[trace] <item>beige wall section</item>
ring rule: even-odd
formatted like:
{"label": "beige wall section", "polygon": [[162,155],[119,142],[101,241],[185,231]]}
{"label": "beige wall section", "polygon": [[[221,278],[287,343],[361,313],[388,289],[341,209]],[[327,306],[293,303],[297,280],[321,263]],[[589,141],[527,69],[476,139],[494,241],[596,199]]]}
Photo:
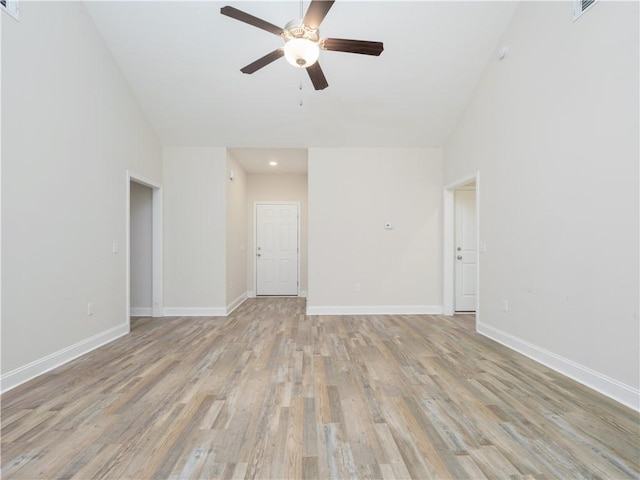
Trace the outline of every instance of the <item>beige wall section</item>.
{"label": "beige wall section", "polygon": [[[503,38],[510,51],[503,61],[492,58],[459,125],[445,147],[445,183],[480,171],[480,241],[487,244],[487,252],[480,255],[480,321],[490,334],[552,362],[574,375],[590,379],[598,388],[628,391],[627,402],[638,406],[637,394],[640,380],[639,263],[639,31],[637,2],[598,2],[576,22],[571,22],[571,5],[566,2],[522,2]],[[500,311],[503,299],[509,302],[509,312]]]}
{"label": "beige wall section", "polygon": [[[440,311],[442,307],[442,153],[440,149],[366,149],[315,148],[309,151],[309,294],[308,305],[310,313],[352,312],[356,313],[373,312],[390,313],[402,311]],[[394,230],[384,229],[387,222],[394,224]]]}
{"label": "beige wall section", "polygon": [[[227,197],[226,216],[227,220],[226,243],[226,305],[228,310],[235,307],[238,303],[244,299],[247,293],[247,206],[247,180],[245,172],[235,159],[232,154],[227,151],[226,193]],[[233,174],[233,179],[229,178],[231,170]]]}
{"label": "beige wall section", "polygon": [[[126,206],[127,170],[162,184],[161,146],[121,73],[80,2],[20,2],[20,22],[0,13],[2,24],[2,273],[2,387],[6,389],[18,373],[37,374],[74,355],[128,330],[128,306],[126,300]],[[94,316],[87,316],[87,303],[94,303]],[[113,242],[119,244],[119,254],[112,253]]]}
{"label": "beige wall section", "polygon": [[164,147],[164,305],[166,314],[184,315],[193,314],[222,314],[226,306],[225,286],[226,282],[226,197],[227,161],[226,148],[200,148]]}
{"label": "beige wall section", "polygon": [[300,291],[303,296],[308,289],[307,273],[308,255],[308,182],[306,174],[249,174],[247,178],[247,272],[247,289],[251,294],[255,294],[255,202],[262,201],[300,202],[300,229],[301,233],[300,252]]}

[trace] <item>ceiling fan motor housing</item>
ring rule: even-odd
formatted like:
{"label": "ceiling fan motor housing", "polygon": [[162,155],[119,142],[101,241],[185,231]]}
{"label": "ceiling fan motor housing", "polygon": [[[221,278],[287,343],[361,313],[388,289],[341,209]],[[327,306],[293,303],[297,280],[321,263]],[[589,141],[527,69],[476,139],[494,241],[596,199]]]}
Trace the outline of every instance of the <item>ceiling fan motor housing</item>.
{"label": "ceiling fan motor housing", "polygon": [[297,20],[292,20],[286,24],[282,34],[283,38],[287,41],[297,38],[303,38],[311,41],[317,43],[319,40],[319,30],[310,28],[304,24],[302,19],[295,19]]}

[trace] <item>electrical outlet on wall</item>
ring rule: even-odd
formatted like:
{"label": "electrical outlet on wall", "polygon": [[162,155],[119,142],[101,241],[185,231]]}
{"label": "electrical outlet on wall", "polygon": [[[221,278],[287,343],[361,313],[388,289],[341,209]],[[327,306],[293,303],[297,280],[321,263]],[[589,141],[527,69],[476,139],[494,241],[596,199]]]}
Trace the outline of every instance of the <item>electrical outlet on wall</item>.
{"label": "electrical outlet on wall", "polygon": [[91,302],[87,304],[87,316],[93,316],[94,314],[94,303]]}
{"label": "electrical outlet on wall", "polygon": [[356,283],[354,286],[354,289],[356,292],[360,292],[361,290],[361,285],[360,283]]}
{"label": "electrical outlet on wall", "polygon": [[503,300],[502,303],[502,311],[504,312],[508,312],[509,308],[509,305],[507,300]]}

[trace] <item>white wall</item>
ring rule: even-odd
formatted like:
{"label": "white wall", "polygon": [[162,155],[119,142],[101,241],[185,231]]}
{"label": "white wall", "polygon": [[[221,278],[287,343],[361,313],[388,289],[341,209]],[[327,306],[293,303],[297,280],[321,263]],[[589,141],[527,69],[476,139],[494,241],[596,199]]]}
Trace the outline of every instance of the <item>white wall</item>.
{"label": "white wall", "polygon": [[[226,202],[226,299],[227,311],[230,311],[245,299],[247,294],[247,181],[245,173],[232,154],[227,151]],[[229,175],[231,170],[235,174],[232,181]]]}
{"label": "white wall", "polygon": [[[3,22],[0,18],[0,213],[2,210],[2,115],[2,63],[1,59],[2,45],[2,26]],[[0,273],[0,339],[2,336],[2,276]],[[0,272],[2,272],[2,227],[1,214],[0,217]],[[2,365],[1,352],[0,355],[0,380],[2,377]],[[7,12],[1,12],[0,16],[5,16]],[[2,387],[0,384],[0,391],[2,391]]]}
{"label": "white wall", "polygon": [[[308,313],[348,313],[441,312],[442,306],[442,151],[438,149],[367,149],[315,148],[309,150],[309,288]],[[385,230],[386,221],[394,224],[394,230]]]}
{"label": "white wall", "polygon": [[131,182],[130,191],[130,311],[132,315],[151,316],[152,310],[152,189],[148,187],[135,182]]}
{"label": "white wall", "polygon": [[[81,4],[76,2],[21,2],[20,22],[2,14],[2,257],[2,389],[6,389],[129,331],[126,283],[126,171],[131,170],[161,184],[161,146],[122,75]],[[95,315],[87,316],[87,305],[94,303]],[[114,241],[119,245],[119,254],[111,253]]]}
{"label": "white wall", "polygon": [[[638,2],[600,2],[573,24],[571,20],[571,5],[567,2],[522,2],[502,40],[510,47],[505,60],[492,59],[467,109],[445,149],[445,184],[480,171],[480,241],[487,243],[487,252],[480,256],[480,330],[636,408],[640,378],[639,281],[639,143]],[[509,312],[500,311],[503,299],[509,301]]]}
{"label": "white wall", "polygon": [[164,187],[164,308],[166,315],[224,315],[226,310],[226,207],[227,158],[225,148],[199,148],[165,147],[163,151]]}
{"label": "white wall", "polygon": [[255,202],[267,201],[300,203],[300,292],[304,295],[308,288],[307,274],[308,252],[308,190],[306,174],[249,174],[247,184],[247,243],[249,247],[247,251],[247,289],[254,294],[256,289],[255,270],[255,255],[256,251],[255,240]]}

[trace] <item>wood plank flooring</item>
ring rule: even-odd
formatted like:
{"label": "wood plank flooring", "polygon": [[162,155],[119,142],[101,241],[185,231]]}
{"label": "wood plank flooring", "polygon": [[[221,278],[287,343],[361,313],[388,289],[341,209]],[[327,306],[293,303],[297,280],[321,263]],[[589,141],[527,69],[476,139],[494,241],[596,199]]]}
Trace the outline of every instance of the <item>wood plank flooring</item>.
{"label": "wood plank flooring", "polygon": [[139,319],[134,321],[131,334],[2,395],[1,442],[1,476],[5,479],[147,479],[218,478],[222,479],[469,478],[640,478],[640,415],[475,333],[471,316],[305,316],[304,298],[249,299],[228,317],[200,318]]}

